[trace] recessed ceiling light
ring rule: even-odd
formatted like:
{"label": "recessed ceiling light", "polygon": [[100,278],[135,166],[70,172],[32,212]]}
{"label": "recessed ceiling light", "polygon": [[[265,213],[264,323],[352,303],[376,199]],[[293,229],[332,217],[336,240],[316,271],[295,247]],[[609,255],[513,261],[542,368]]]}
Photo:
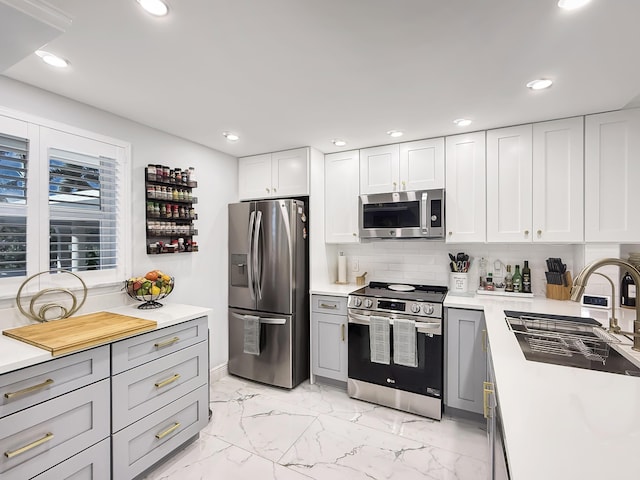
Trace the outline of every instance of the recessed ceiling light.
{"label": "recessed ceiling light", "polygon": [[168,12],[168,6],[161,0],[136,0],[141,6],[144,9],[149,13],[156,16],[165,16]]}
{"label": "recessed ceiling light", "polygon": [[234,142],[238,140],[239,140],[239,136],[237,134],[230,132],[223,132],[223,136],[228,140]]}
{"label": "recessed ceiling light", "polygon": [[548,79],[538,79],[531,81],[526,84],[527,87],[533,90],[539,90],[549,88],[553,83],[553,81]]}
{"label": "recessed ceiling light", "polygon": [[403,132],[398,130],[391,130],[386,132],[387,134],[388,135],[394,138],[401,137],[403,134]]}
{"label": "recessed ceiling light", "polygon": [[66,60],[51,53],[41,50],[37,50],[35,53],[46,63],[52,66],[59,68],[66,68],[70,63]]}
{"label": "recessed ceiling light", "polygon": [[573,10],[581,7],[589,3],[591,1],[589,0],[559,0],[557,4],[560,8],[567,10]]}
{"label": "recessed ceiling light", "polygon": [[460,118],[455,120],[452,122],[458,126],[462,127],[470,125],[472,122],[472,120],[463,118]]}
{"label": "recessed ceiling light", "polygon": [[332,142],[335,145],[339,147],[345,146],[347,143],[347,142],[341,139],[333,139]]}

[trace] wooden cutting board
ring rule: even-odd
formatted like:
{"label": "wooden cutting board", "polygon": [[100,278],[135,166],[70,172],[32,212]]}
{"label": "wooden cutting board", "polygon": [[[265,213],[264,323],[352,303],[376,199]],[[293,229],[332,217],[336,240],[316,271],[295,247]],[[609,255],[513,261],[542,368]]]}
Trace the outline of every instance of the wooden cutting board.
{"label": "wooden cutting board", "polygon": [[64,354],[123,338],[157,328],[157,322],[108,312],[100,312],[90,314],[26,326],[2,331],[4,335],[30,344],[49,351],[55,356]]}

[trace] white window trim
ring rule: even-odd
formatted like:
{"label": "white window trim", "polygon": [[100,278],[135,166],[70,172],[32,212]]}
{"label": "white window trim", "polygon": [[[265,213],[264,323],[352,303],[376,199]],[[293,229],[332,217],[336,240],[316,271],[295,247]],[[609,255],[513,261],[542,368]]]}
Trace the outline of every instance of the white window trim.
{"label": "white window trim", "polygon": [[[118,240],[120,258],[116,270],[77,272],[89,289],[88,296],[92,293],[91,289],[99,287],[101,294],[107,293],[104,287],[113,292],[120,289],[123,281],[131,276],[132,268],[132,240],[131,143],[54,121],[0,107],[0,130],[4,133],[29,139],[30,162],[48,166],[48,149],[46,145],[48,140],[63,138],[67,135],[74,135],[77,142],[84,143],[82,139],[87,139],[86,145],[96,141],[110,146],[121,166],[120,176],[121,188],[120,230]],[[27,277],[0,279],[0,309],[6,304],[10,305],[7,299],[14,299],[20,285],[28,277],[46,269],[49,263],[48,218],[48,175],[37,175],[35,169],[29,171],[29,179],[27,185],[27,239],[39,238],[39,241],[28,240],[27,253],[29,259],[38,258],[37,262],[27,260]],[[22,291],[23,296],[33,294],[44,288],[69,288],[77,291],[78,283],[74,278],[64,279],[60,276],[51,279],[49,275],[41,275],[38,282],[34,280]],[[52,147],[61,148],[59,143]],[[45,170],[38,168],[40,174]]]}

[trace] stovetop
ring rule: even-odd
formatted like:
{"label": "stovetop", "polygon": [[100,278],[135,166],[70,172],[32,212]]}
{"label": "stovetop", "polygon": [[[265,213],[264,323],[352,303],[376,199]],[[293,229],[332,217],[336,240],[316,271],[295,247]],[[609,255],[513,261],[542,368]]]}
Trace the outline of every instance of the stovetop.
{"label": "stovetop", "polygon": [[[447,287],[411,284],[404,284],[380,282],[371,282],[369,285],[353,292],[352,295],[356,295],[379,298],[386,298],[411,301],[437,303],[443,303],[445,297],[448,291]],[[394,290],[393,286],[405,289],[411,288],[415,289],[410,291]]]}

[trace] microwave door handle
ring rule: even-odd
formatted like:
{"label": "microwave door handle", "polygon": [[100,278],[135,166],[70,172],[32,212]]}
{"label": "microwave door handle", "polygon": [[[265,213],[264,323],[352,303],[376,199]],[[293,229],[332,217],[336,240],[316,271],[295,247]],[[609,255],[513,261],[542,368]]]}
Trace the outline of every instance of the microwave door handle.
{"label": "microwave door handle", "polygon": [[252,300],[256,299],[254,287],[254,265],[252,249],[253,249],[254,237],[255,211],[251,211],[250,215],[248,231],[248,253],[247,264],[248,282],[248,286],[250,294]]}
{"label": "microwave door handle", "polygon": [[427,211],[428,197],[428,193],[423,191],[421,198],[421,229],[424,234],[428,232],[427,220],[430,216]]}

